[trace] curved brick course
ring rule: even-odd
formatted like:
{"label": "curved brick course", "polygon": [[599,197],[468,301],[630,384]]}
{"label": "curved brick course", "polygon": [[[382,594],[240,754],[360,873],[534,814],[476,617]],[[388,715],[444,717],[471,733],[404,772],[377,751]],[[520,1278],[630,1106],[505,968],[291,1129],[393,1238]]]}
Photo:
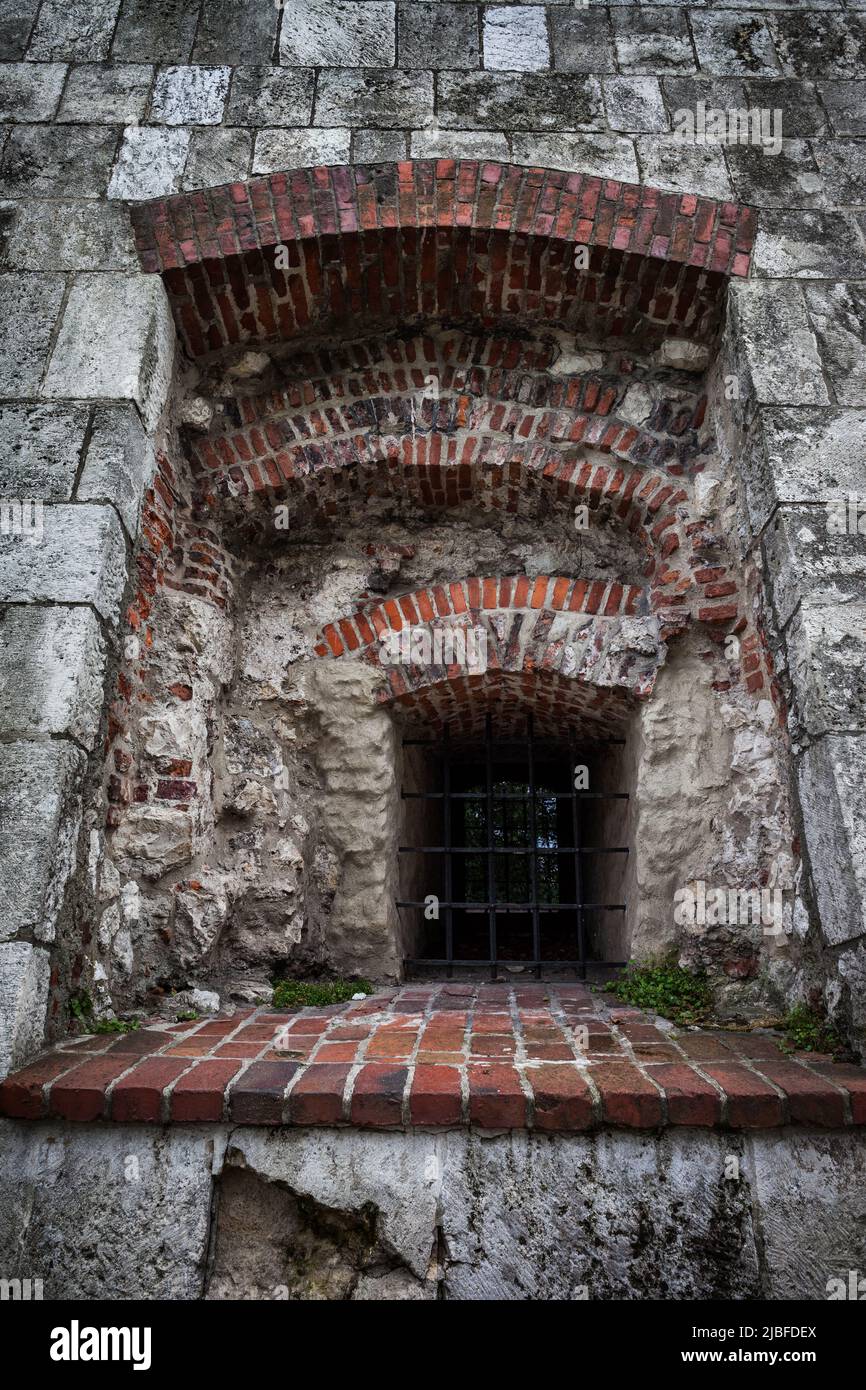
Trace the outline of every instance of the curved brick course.
{"label": "curved brick course", "polygon": [[794,1122],[836,1128],[866,1125],[866,1070],[813,1055],[786,1056],[770,1034],[663,1031],[637,1010],[605,1007],[582,985],[411,984],[358,1002],[290,1014],[246,1009],[201,1024],[150,1023],[129,1036],[68,1039],[0,1084],[0,1113],[11,1117],[148,1123],[229,1121],[239,1124],[389,1128],[472,1126],[481,1129],[587,1130],[601,1125],[652,1130],[667,1126],[770,1128]]}

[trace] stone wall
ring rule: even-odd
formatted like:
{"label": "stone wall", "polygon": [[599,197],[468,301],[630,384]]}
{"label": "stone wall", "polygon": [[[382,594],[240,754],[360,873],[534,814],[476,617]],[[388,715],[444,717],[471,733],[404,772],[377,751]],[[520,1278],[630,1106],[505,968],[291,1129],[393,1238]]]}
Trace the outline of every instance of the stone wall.
{"label": "stone wall", "polygon": [[[866,992],[862,680],[863,535],[828,533],[826,501],[856,493],[864,472],[864,233],[863,91],[866,21],[858,2],[717,6],[394,4],[377,0],[299,0],[282,10],[261,0],[214,0],[163,7],[143,0],[3,0],[0,4],[0,347],[0,500],[43,502],[44,537],[0,535],[0,854],[0,1062],[20,1061],[49,1030],[63,1029],[69,997],[113,950],[120,977],[129,954],[111,869],[100,868],[106,812],[103,760],[117,736],[114,702],[120,665],[138,660],[124,637],[125,613],[139,586],[129,570],[141,523],[158,532],[172,489],[169,419],[163,417],[176,357],[176,335],[163,284],[137,268],[126,203],[309,164],[371,164],[420,157],[497,159],[641,183],[702,198],[736,199],[759,209],[752,273],[729,289],[724,344],[709,393],[713,429],[731,475],[740,479],[739,539],[744,583],[765,588],[764,630],[785,704],[808,920],[800,919],[803,967],[788,983],[790,998],[816,990],[847,1027],[862,1035]],[[751,146],[683,145],[672,138],[676,112],[702,102],[718,107],[781,110],[784,141],[777,156]],[[182,582],[215,590],[228,581],[201,531],[181,536]],[[740,740],[739,762],[761,768],[759,740]],[[153,769],[161,781],[184,783],[185,775]],[[97,918],[111,910],[99,944]]]}

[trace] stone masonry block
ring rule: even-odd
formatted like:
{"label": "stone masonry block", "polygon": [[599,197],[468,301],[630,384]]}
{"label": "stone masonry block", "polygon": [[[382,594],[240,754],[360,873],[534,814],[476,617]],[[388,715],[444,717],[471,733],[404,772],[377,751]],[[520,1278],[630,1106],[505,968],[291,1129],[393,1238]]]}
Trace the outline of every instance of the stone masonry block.
{"label": "stone masonry block", "polygon": [[418,69],[430,68],[435,54],[436,66],[445,69],[474,69],[480,67],[480,52],[477,14],[474,8],[463,3],[448,3],[438,0],[433,3],[421,3],[412,0],[398,5],[399,68]]}
{"label": "stone masonry block", "polygon": [[[783,504],[777,508],[762,537],[766,567],[772,583],[772,601],[778,624],[782,627],[789,622],[800,602],[837,609],[859,600],[866,591],[866,534],[833,530],[831,510],[824,506]],[[846,501],[845,511],[846,517],[851,509]]]}
{"label": "stone masonry block", "polygon": [[81,811],[81,783],[86,765],[86,754],[69,741],[38,742],[21,740],[0,744],[0,800],[4,813],[0,820],[0,939],[7,941],[24,932],[45,943],[53,940],[65,889],[74,859]]}
{"label": "stone masonry block", "polygon": [[863,240],[854,218],[843,211],[830,214],[817,211],[766,210],[761,213],[753,260],[755,276],[763,278],[858,279],[866,277],[866,254],[863,247]]}
{"label": "stone masonry block", "polygon": [[112,57],[116,60],[139,63],[146,62],[182,63],[189,61],[199,18],[199,5],[185,0],[164,0],[158,5],[154,5],[153,0],[123,0],[112,47]]}
{"label": "stone masonry block", "polygon": [[253,172],[258,174],[299,167],[347,163],[350,158],[351,130],[345,128],[306,129],[271,129],[260,131],[256,138],[253,160]]}
{"label": "stone masonry block", "polygon": [[483,46],[485,69],[490,70],[517,71],[547,69],[550,65],[550,53],[545,10],[543,6],[533,5],[486,6],[484,13]]}
{"label": "stone masonry block", "polygon": [[26,738],[35,735],[69,735],[92,752],[102,713],[106,652],[105,644],[97,617],[89,608],[42,607],[21,605],[0,609],[0,730],[4,737]]}
{"label": "stone masonry block", "polygon": [[47,356],[51,337],[63,297],[65,282],[63,276],[31,274],[24,277],[18,274],[0,274],[0,394],[8,397],[37,395]]}
{"label": "stone masonry block", "polygon": [[807,282],[803,286],[809,317],[816,335],[823,364],[839,403],[850,406],[866,406],[866,289],[858,284]]}
{"label": "stone masonry block", "polygon": [[179,191],[190,144],[190,132],[186,129],[159,129],[131,126],[124,131],[124,138],[109,186],[109,197],[130,200],[144,200]]}
{"label": "stone masonry block", "polygon": [[570,5],[549,12],[552,35],[554,66],[557,70],[587,73],[614,73],[616,69],[613,40],[607,11],[601,8],[576,9]]}
{"label": "stone masonry block", "polygon": [[192,131],[189,154],[183,178],[183,190],[216,187],[231,182],[244,181],[249,173],[254,139],[250,131],[232,128],[201,128]]}
{"label": "stone masonry block", "polygon": [[33,121],[50,121],[54,115],[59,101],[67,69],[65,64],[48,63],[44,64],[19,63],[3,65],[0,69],[0,122],[23,123]]}
{"label": "stone masonry block", "polygon": [[222,121],[232,69],[227,67],[209,68],[198,66],[178,66],[164,69],[158,74],[151,106],[151,121],[173,126],[192,124],[205,125],[218,125]]}
{"label": "stone masonry block", "polygon": [[827,735],[807,749],[800,760],[798,781],[807,847],[813,870],[816,895],[823,935],[832,946],[866,934],[866,734]]}
{"label": "stone masonry block", "polygon": [[107,66],[96,64],[82,64],[73,68],[66,86],[58,118],[62,122],[82,122],[92,124],[127,124],[141,120],[144,116],[153,76],[153,67],[147,64],[137,63],[113,63]]}
{"label": "stone masonry block", "polygon": [[[321,72],[318,82],[314,118],[317,125],[325,126],[394,127],[413,127],[432,124],[434,113],[433,72],[406,72],[382,70],[334,69]],[[470,74],[456,75],[455,80]]]}
{"label": "stone masonry block", "polygon": [[315,76],[314,71],[290,68],[251,66],[234,69],[226,114],[227,125],[259,127],[282,125],[289,126],[301,126],[309,123],[312,117]]}
{"label": "stone masonry block", "polygon": [[396,5],[389,0],[295,0],[283,23],[280,42],[280,62],[285,65],[335,68],[346,67],[378,68],[394,66],[396,54]]}
{"label": "stone masonry block", "polygon": [[142,496],[153,475],[155,464],[153,445],[144,430],[134,405],[128,404],[117,406],[100,406],[96,408],[84,466],[76,492],[77,501],[112,503],[118,511],[131,541],[136,539]]}
{"label": "stone masonry block", "polygon": [[50,972],[49,953],[25,942],[0,944],[0,1078],[21,1064],[40,1047],[44,1039]]}
{"label": "stone masonry block", "polygon": [[728,12],[691,13],[690,19],[697,53],[702,72],[722,76],[778,75],[778,70],[772,38],[761,14],[740,14]]}
{"label": "stone masonry block", "polygon": [[23,58],[39,6],[39,0],[0,0],[0,61],[5,62]]}
{"label": "stone masonry block", "polygon": [[800,737],[816,738],[826,733],[844,733],[854,730],[866,731],[866,601],[852,601],[840,604],[802,602],[785,633],[787,661],[794,693],[793,727]]}
{"label": "stone masonry block", "polygon": [[17,220],[9,239],[8,260],[9,267],[37,271],[48,265],[59,271],[105,270],[132,270],[137,264],[128,212],[123,206],[90,200],[82,202],[34,200],[20,203]]}
{"label": "stone masonry block", "polygon": [[617,62],[621,72],[657,75],[668,73],[695,73],[697,69],[686,13],[678,8],[637,10],[630,8],[611,11]]}
{"label": "stone masonry block", "polygon": [[44,391],[48,398],[109,399],[132,399],[139,405],[148,428],[153,428],[165,403],[172,370],[176,334],[162,283],[154,276],[99,273],[78,276],[69,297],[46,377]]}
{"label": "stone masonry block", "polygon": [[42,522],[42,536],[37,544],[31,544],[31,535],[0,535],[0,602],[90,603],[109,624],[117,625],[127,576],[127,555],[122,528],[114,508],[107,506],[58,504],[44,507]]}
{"label": "stone masonry block", "polygon": [[41,499],[46,502],[70,501],[79,465],[91,409],[86,405],[33,405],[7,404],[0,407],[0,498]]}
{"label": "stone masonry block", "polygon": [[28,57],[32,60],[72,59],[79,61],[102,61],[108,58],[111,41],[120,5],[120,0],[44,0],[40,10],[38,22],[28,50]]}
{"label": "stone masonry block", "polygon": [[625,137],[604,134],[590,135],[571,134],[515,133],[512,137],[513,157],[518,163],[551,167],[630,182],[638,182],[639,175],[633,143]]}
{"label": "stone masonry block", "polygon": [[739,343],[742,347],[752,395],[758,404],[793,405],[812,405],[829,404],[830,397],[823,377],[821,359],[800,286],[795,282],[752,281],[732,283],[729,301]]}
{"label": "stone masonry block", "polygon": [[787,503],[802,503],[822,507],[828,500],[848,498],[863,491],[863,480],[866,475],[866,412],[855,410],[831,410],[819,408],[776,408],[763,410],[754,426],[750,449],[744,453],[743,462],[749,518],[753,533],[761,531],[777,505]]}
{"label": "stone masonry block", "polygon": [[[205,64],[226,64],[232,66],[249,63],[269,63],[274,60],[274,50],[279,10],[274,3],[264,3],[260,0],[203,0],[193,55],[193,62]],[[285,16],[291,22],[290,14]]]}
{"label": "stone masonry block", "polygon": [[646,76],[608,76],[603,79],[604,98],[609,124],[616,131],[632,133],[653,132],[667,132],[670,127],[658,78]]}
{"label": "stone masonry block", "polygon": [[601,86],[598,78],[554,73],[533,73],[517,74],[480,72],[476,73],[441,73],[438,80],[438,119],[441,126],[451,128],[557,132],[604,128],[605,120]]}
{"label": "stone masonry block", "polygon": [[29,126],[11,130],[0,168],[0,196],[56,198],[97,198],[105,195],[117,142],[116,130],[75,126]]}

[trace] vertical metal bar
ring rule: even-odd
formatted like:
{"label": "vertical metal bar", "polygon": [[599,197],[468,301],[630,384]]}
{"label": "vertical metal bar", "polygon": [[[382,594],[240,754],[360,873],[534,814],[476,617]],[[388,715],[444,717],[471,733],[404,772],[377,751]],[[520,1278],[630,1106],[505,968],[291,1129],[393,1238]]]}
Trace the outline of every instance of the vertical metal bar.
{"label": "vertical metal bar", "polygon": [[495,980],[497,976],[496,884],[495,875],[493,807],[493,779],[492,730],[491,717],[488,712],[485,719],[485,745],[486,791],[488,841],[487,855],[488,865],[488,897],[491,979]]}
{"label": "vertical metal bar", "polygon": [[582,905],[583,901],[583,892],[580,849],[580,832],[578,806],[578,799],[575,786],[576,751],[573,732],[569,732],[571,797],[575,883],[575,901],[578,905],[576,910],[577,924],[577,941],[580,979],[586,979],[586,958],[584,914]]}
{"label": "vertical metal bar", "polygon": [[534,727],[533,714],[528,715],[527,735],[530,811],[530,829],[532,849],[529,859],[530,869],[530,898],[532,905],[532,924],[533,956],[536,962],[535,973],[537,978],[541,979],[541,954],[538,874],[538,840],[535,771],[534,748]]}
{"label": "vertical metal bar", "polygon": [[451,793],[451,753],[448,725],[443,729],[443,836],[445,868],[444,882],[446,903],[445,912],[445,938],[447,966],[447,978],[453,978],[453,961],[454,957],[453,936],[453,910],[450,905],[453,899],[453,878],[452,833],[451,816],[452,812]]}

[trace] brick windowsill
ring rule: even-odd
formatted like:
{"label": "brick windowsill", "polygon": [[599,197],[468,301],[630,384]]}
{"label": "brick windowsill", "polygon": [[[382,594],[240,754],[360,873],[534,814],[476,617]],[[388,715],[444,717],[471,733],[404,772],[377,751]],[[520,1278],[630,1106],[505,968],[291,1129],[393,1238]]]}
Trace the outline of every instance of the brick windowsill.
{"label": "brick windowsill", "polygon": [[230,1015],[195,1023],[151,1022],[127,1036],[102,1035],[64,1040],[0,1084],[0,1114],[15,1118],[129,1122],[222,1122],[267,1125],[337,1125],[398,1129],[416,1126],[583,1131],[603,1125],[643,1129],[677,1126],[767,1128],[794,1122],[841,1128],[866,1124],[866,1070],[813,1055],[785,1056],[772,1035],[711,1031],[665,1032],[637,1010],[610,1007],[582,985],[479,984],[418,984],[379,992],[365,1001],[292,1013],[243,1008]]}

